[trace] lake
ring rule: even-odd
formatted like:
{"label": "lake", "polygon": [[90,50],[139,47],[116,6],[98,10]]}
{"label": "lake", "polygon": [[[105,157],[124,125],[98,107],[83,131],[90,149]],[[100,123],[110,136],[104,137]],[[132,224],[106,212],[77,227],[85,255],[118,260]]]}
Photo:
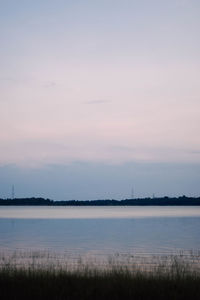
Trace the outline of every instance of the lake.
{"label": "lake", "polygon": [[57,253],[66,253],[70,256],[86,256],[90,255],[96,257],[103,255],[116,255],[120,254],[124,255],[129,254],[144,256],[153,255],[168,255],[185,251],[200,251],[200,207],[189,206],[185,207],[181,206],[171,207],[167,206],[163,207],[155,206],[132,206],[114,207],[110,206],[100,207],[55,207],[51,206],[47,207],[31,206],[22,207],[6,206],[0,206],[0,251],[29,251],[42,250]]}

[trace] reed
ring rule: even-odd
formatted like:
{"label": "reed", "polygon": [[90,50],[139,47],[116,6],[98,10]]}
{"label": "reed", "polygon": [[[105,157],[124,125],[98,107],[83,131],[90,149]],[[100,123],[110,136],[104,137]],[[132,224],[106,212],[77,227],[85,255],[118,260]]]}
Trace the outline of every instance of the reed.
{"label": "reed", "polygon": [[13,256],[13,260],[7,261],[0,266],[0,299],[63,299],[90,299],[95,300],[110,299],[126,299],[124,300],[135,299],[200,299],[200,273],[198,268],[183,260],[181,256],[171,256],[161,261],[159,257],[157,265],[148,266],[146,269],[137,265],[121,265],[110,259],[107,264],[100,268],[93,264],[85,264],[80,260],[76,267],[72,268],[66,264],[62,265],[59,260],[58,264],[37,264],[36,258],[40,257],[39,253],[31,258],[33,259],[32,264],[21,265],[17,264],[16,255]]}

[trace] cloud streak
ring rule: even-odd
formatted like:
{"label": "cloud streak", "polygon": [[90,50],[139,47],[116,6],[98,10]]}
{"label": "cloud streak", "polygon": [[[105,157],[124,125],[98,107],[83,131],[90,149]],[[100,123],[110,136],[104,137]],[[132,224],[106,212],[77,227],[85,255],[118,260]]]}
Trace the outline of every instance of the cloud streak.
{"label": "cloud streak", "polygon": [[106,104],[111,103],[111,100],[92,100],[84,102],[84,104],[98,105],[99,104]]}

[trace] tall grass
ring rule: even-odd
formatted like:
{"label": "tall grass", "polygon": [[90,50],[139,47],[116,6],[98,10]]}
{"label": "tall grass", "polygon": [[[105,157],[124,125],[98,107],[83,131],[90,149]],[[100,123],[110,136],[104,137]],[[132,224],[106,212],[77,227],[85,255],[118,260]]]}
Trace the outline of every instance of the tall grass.
{"label": "tall grass", "polygon": [[[90,299],[94,300],[107,299],[125,299],[123,300],[135,299],[200,299],[200,274],[198,257],[193,254],[193,257],[187,260],[181,255],[169,256],[162,259],[159,256],[155,265],[156,257],[149,259],[149,264],[145,265],[129,262],[121,264],[110,258],[102,267],[89,261],[86,263],[80,259],[73,267],[55,256],[53,265],[51,254],[39,253],[35,253],[24,254],[13,253],[10,257],[1,256],[0,279],[0,299],[80,299]],[[25,258],[25,264],[19,263],[18,257]],[[28,264],[27,257],[32,259]],[[194,265],[190,262],[194,260]]]}

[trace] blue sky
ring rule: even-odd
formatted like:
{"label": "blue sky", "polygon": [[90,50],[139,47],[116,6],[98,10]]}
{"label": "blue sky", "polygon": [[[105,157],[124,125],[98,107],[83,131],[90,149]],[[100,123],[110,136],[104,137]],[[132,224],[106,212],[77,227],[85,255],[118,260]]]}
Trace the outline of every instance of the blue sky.
{"label": "blue sky", "polygon": [[11,196],[12,183],[15,183],[15,197],[43,197],[58,200],[64,200],[77,199],[81,200],[92,199],[120,199],[131,198],[133,189],[134,197],[139,197],[180,196],[184,195],[191,196],[199,196],[200,165],[190,164],[150,163],[124,163],[120,165],[114,164],[110,165],[103,163],[76,162],[66,165],[48,165],[38,168],[25,168],[9,165],[0,168],[0,176],[1,196],[6,198]]}
{"label": "blue sky", "polygon": [[[199,172],[195,172],[200,167],[200,118],[200,58],[199,21],[200,5],[199,1],[176,0],[172,1],[48,1],[8,1],[0,1],[0,42],[0,91],[0,188],[3,197],[10,196],[10,187],[13,182],[20,197],[35,194],[59,199],[116,197],[120,198],[127,197],[132,185],[137,186],[139,197],[153,193],[168,194],[199,194]],[[70,177],[67,172],[69,168],[75,175]],[[90,179],[92,175],[94,182],[91,189]],[[154,172],[149,176],[149,165]],[[139,171],[146,169],[148,175]]]}

